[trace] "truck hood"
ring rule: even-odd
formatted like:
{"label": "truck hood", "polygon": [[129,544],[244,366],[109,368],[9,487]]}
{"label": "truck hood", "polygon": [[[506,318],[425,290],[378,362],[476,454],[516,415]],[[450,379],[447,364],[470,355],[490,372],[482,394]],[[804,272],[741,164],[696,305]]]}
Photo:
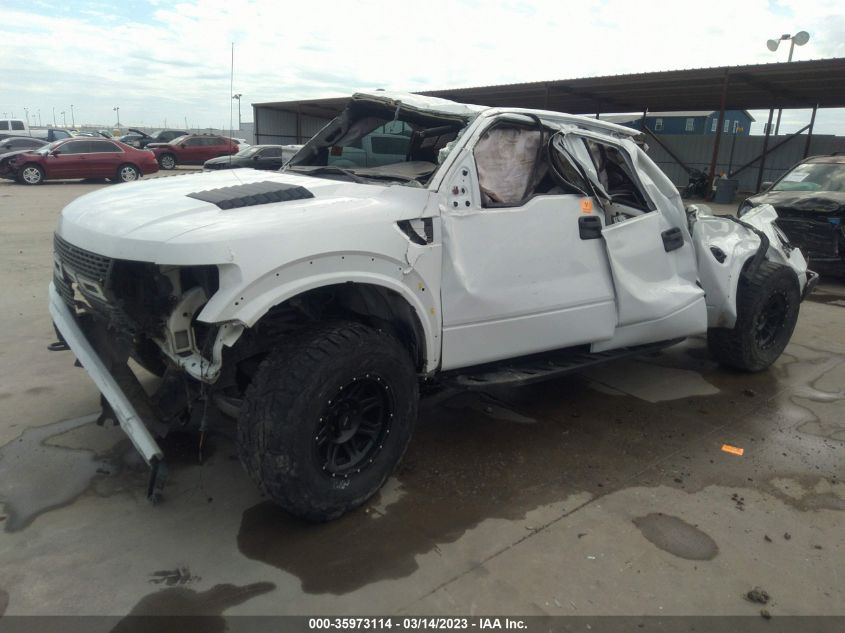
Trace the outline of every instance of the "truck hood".
{"label": "truck hood", "polygon": [[[315,233],[366,222],[391,222],[420,216],[428,200],[429,190],[393,184],[363,184],[330,179],[248,169],[233,169],[163,177],[111,186],[78,198],[65,207],[60,217],[57,234],[70,243],[86,250],[109,257],[167,264],[223,263],[233,261],[234,245],[242,244],[244,248],[259,235],[261,239],[290,239],[296,232]],[[226,209],[188,195],[221,188],[260,182],[281,183],[306,188],[314,197]]]}

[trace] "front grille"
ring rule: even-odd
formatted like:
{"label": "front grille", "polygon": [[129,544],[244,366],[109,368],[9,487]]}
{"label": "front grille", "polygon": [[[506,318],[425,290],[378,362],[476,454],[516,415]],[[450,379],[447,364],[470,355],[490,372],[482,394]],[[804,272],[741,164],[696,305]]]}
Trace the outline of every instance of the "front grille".
{"label": "front grille", "polygon": [[777,223],[778,227],[782,229],[787,236],[791,244],[799,248],[805,256],[812,258],[835,258],[839,256],[839,234],[836,227],[828,222],[791,218],[778,218]]}
{"label": "front grille", "polygon": [[[72,308],[84,308],[89,312],[103,318],[110,323],[116,322],[122,325],[126,320],[119,309],[108,300],[106,291],[110,284],[110,278],[115,260],[85,250],[71,244],[54,234],[54,255],[56,262],[54,269],[54,283],[58,292],[66,304]],[[101,296],[94,295],[89,287],[93,283],[97,288],[96,293]],[[77,291],[85,300],[81,302]]]}
{"label": "front grille", "polygon": [[99,283],[104,284],[108,278],[113,263],[112,259],[79,248],[67,242],[54,233],[54,252],[63,267]]}

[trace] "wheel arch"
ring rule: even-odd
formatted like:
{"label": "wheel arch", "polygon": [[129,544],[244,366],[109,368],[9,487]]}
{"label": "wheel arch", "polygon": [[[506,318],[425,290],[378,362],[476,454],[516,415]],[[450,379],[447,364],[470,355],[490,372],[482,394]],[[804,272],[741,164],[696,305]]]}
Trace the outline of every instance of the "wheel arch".
{"label": "wheel arch", "polygon": [[[315,320],[323,320],[324,313],[334,315],[339,309],[344,317],[390,329],[408,349],[418,371],[431,372],[440,364],[440,350],[438,293],[432,291],[415,270],[405,271],[397,264],[362,255],[347,255],[333,258],[349,264],[369,262],[370,270],[355,269],[349,270],[315,271],[314,268],[325,268],[326,261],[311,260],[270,272],[246,287],[234,292],[218,292],[197,317],[204,322],[238,321],[254,331],[261,325],[293,308]],[[221,271],[221,286],[225,287],[226,272]],[[237,275],[237,271],[229,270],[229,274]],[[310,268],[312,275],[304,274]]]}

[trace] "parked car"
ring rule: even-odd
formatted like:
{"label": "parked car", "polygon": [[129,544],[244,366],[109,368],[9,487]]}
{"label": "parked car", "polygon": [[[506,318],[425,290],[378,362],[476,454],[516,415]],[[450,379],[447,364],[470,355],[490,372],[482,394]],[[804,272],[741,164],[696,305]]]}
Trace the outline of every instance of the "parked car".
{"label": "parked car", "polygon": [[14,136],[0,139],[0,153],[2,153],[19,150],[35,149],[47,144],[46,141],[27,136],[14,137]]}
{"label": "parked car", "polygon": [[14,179],[14,175],[9,167],[9,163],[17,155],[31,151],[48,144],[44,141],[26,136],[24,137],[11,137],[0,140],[0,178],[7,178]]}
{"label": "parked car", "polygon": [[118,142],[94,138],[78,137],[52,143],[37,150],[19,154],[10,161],[10,167],[18,182],[29,185],[37,185],[48,179],[106,178],[119,182],[127,182],[136,180],[143,175],[158,172],[158,166],[153,153],[146,150],[138,150]]}
{"label": "parked car", "polygon": [[[341,115],[313,137],[279,173],[229,169],[137,183],[132,196],[106,191],[77,198],[64,209],[56,231],[50,311],[62,339],[54,347],[69,346],[104,395],[104,419],[117,420],[152,469],[149,491],[160,493],[163,452],[146,425],[204,428],[208,406],[236,419],[240,461],[265,494],[297,517],[320,521],[334,518],[362,504],[381,487],[406,452],[416,420],[420,385],[434,382],[466,388],[521,384],[664,348],[690,336],[706,335],[711,353],[721,364],[743,371],[763,371],[779,357],[792,336],[801,300],[817,281],[798,249],[787,248],[775,233],[775,210],[765,204],[747,213],[742,222],[683,205],[676,187],[632,139],[638,131],[594,119],[553,112],[472,106],[419,95],[378,91],[355,95]],[[338,166],[327,162],[348,147],[376,149],[366,139],[372,134],[397,136],[393,164]],[[130,356],[164,378],[154,399],[167,407],[149,407],[127,362]],[[407,130],[389,132],[399,120]]]}
{"label": "parked car", "polygon": [[834,154],[807,158],[795,166],[774,183],[763,183],[763,191],[740,203],[738,215],[742,216],[757,205],[772,204],[778,215],[777,224],[791,244],[800,248],[819,271],[836,275],[845,275],[845,155]]}
{"label": "parked car", "polygon": [[88,131],[74,132],[73,135],[75,137],[84,137],[105,138],[111,140],[121,140],[119,139],[115,139],[108,131],[104,130],[100,130],[98,131]]}
{"label": "parked car", "polygon": [[149,143],[146,147],[154,152],[161,168],[167,170],[174,169],[177,164],[202,164],[209,159],[238,153],[238,144],[231,139],[213,134],[191,134],[179,137],[168,143]]}
{"label": "parked car", "polygon": [[29,135],[30,131],[28,123],[24,119],[6,118],[2,118],[0,121],[0,134],[6,135],[23,136]]}
{"label": "parked car", "polygon": [[73,135],[67,130],[56,128],[48,128],[44,129],[31,129],[29,134],[33,137],[48,142],[52,142],[64,139],[71,138]]}
{"label": "parked car", "polygon": [[250,168],[266,170],[278,170],[291,158],[301,146],[263,145],[253,145],[240,150],[236,155],[219,157],[208,160],[203,164],[204,169],[209,170],[239,168]]}
{"label": "parked car", "polygon": [[182,130],[167,129],[159,130],[150,135],[136,128],[128,128],[129,134],[125,135],[128,139],[127,143],[135,147],[143,148],[152,143],[168,143],[179,137],[188,135],[189,132]]}
{"label": "parked car", "polygon": [[148,141],[144,142],[144,139],[151,139],[148,135],[141,133],[129,133],[121,136],[117,139],[123,143],[138,148],[145,147]]}

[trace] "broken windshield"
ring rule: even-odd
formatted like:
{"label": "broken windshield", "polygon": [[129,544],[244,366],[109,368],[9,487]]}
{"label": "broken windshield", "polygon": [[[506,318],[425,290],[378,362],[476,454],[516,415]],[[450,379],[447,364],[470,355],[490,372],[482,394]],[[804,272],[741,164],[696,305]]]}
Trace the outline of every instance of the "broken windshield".
{"label": "broken windshield", "polygon": [[306,144],[288,165],[288,169],[326,177],[346,177],[350,175],[373,180],[391,180],[414,186],[425,184],[437,169],[439,152],[456,139],[466,126],[467,121],[453,116],[424,113],[387,104],[353,100],[342,113]]}

